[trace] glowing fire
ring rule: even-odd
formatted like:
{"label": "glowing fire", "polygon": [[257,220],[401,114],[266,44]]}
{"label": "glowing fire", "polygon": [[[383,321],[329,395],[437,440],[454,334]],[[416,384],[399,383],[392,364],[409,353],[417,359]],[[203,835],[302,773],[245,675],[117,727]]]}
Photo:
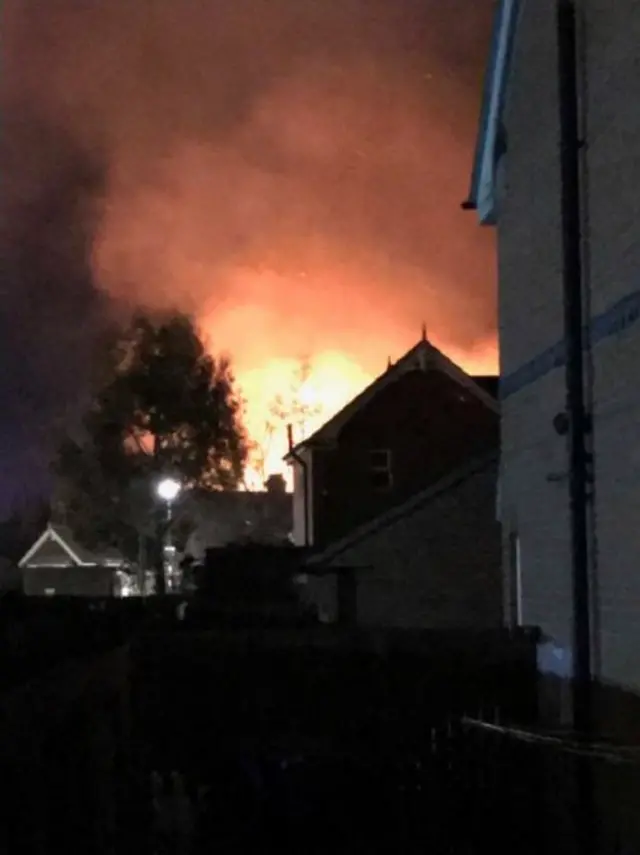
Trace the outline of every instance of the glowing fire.
{"label": "glowing fire", "polygon": [[[247,489],[262,489],[266,477],[272,474],[282,474],[291,488],[291,471],[282,460],[288,449],[287,425],[292,424],[295,443],[309,436],[340,410],[378,376],[387,365],[381,364],[375,374],[369,373],[352,357],[343,352],[327,350],[307,359],[271,359],[262,366],[238,372],[238,381],[245,400],[244,423],[255,446],[251,453],[246,474]],[[467,352],[445,349],[450,358],[471,374],[490,374],[496,372],[496,353],[492,346],[473,352]]]}
{"label": "glowing fire", "polygon": [[266,476],[281,473],[290,486],[290,470],[282,459],[288,449],[287,424],[293,424],[294,441],[298,442],[318,429],[374,379],[346,354],[334,351],[324,351],[308,359],[274,359],[257,368],[239,372],[238,381],[246,401],[244,423],[255,446],[251,454],[246,476],[247,488],[261,489]]}

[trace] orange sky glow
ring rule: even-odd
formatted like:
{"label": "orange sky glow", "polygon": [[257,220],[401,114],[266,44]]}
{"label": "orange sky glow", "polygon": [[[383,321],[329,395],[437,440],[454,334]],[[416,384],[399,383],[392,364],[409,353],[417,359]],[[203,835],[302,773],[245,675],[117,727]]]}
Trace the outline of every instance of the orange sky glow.
{"label": "orange sky glow", "polygon": [[[69,188],[62,215],[75,228],[84,217],[93,290],[133,304],[191,312],[198,320],[213,353],[229,353],[246,401],[245,421],[254,441],[261,442],[273,396],[287,394],[296,364],[307,359],[311,370],[305,393],[318,404],[308,431],[316,428],[416,342],[425,321],[430,339],[469,372],[496,370],[494,237],[459,208],[467,194],[492,9],[492,0],[324,0],[208,0],[117,0],[83,5],[69,0],[7,0],[3,14],[3,120],[8,130],[11,181],[4,190],[5,240],[14,242],[26,200],[58,181]],[[75,307],[77,296],[62,300],[71,267],[86,250],[82,242],[55,252],[61,270],[48,269],[46,289],[58,291],[56,305]],[[281,471],[287,435],[280,430],[269,448],[267,472]],[[74,159],[97,170],[100,187],[88,189],[83,172],[73,173]],[[96,214],[88,226],[78,199],[92,195]],[[83,328],[60,317],[55,330]],[[56,332],[55,349],[63,360],[65,340]],[[63,177],[59,150],[67,152]],[[41,335],[52,327],[47,315]]]}
{"label": "orange sky glow", "polygon": [[[286,421],[272,419],[269,406],[278,394],[285,398],[295,379],[300,362],[295,359],[272,359],[260,366],[238,373],[238,380],[246,401],[245,424],[251,437],[259,444],[264,455],[264,474],[282,473],[290,486],[290,471],[282,459],[287,450]],[[309,378],[300,388],[300,399],[313,413],[305,420],[304,432],[307,437],[320,427],[385,370],[386,361],[379,365],[375,373],[365,371],[354,357],[339,351],[320,351],[309,358]],[[496,356],[494,348],[488,347],[484,353],[469,354],[449,352],[449,356],[471,373],[491,373],[495,371]],[[246,476],[247,486],[253,489],[260,489],[263,481],[261,461],[253,454],[249,459]],[[305,438],[299,433],[295,441]]]}

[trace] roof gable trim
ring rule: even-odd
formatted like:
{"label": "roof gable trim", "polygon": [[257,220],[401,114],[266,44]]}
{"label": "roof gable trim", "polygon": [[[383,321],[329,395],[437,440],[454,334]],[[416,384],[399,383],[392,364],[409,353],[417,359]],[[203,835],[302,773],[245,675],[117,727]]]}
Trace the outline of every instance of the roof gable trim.
{"label": "roof gable trim", "polygon": [[55,530],[52,526],[48,526],[45,530],[25,554],[19,563],[20,568],[28,565],[29,561],[34,557],[47,542],[51,541],[57,544],[71,559],[77,566],[86,566],[86,562],[83,561]]}
{"label": "roof gable trim", "polygon": [[93,566],[93,562],[87,562],[82,559],[57,532],[53,526],[49,525],[25,554],[19,562],[19,567],[25,567],[47,542],[54,542],[66,553],[76,566]]}
{"label": "roof gable trim", "polygon": [[423,339],[419,344],[410,349],[403,357],[375,380],[309,437],[299,442],[283,459],[290,463],[295,462],[296,457],[307,450],[311,450],[319,444],[325,445],[334,442],[344,426],[380,392],[409,372],[417,370],[442,372],[482,401],[485,405],[496,412],[500,411],[498,401],[493,397],[467,373],[427,340]]}
{"label": "roof gable trim", "polygon": [[497,163],[502,152],[501,141],[501,123],[504,104],[508,72],[519,10],[519,0],[499,0],[497,8],[491,44],[489,63],[486,74],[482,102],[479,133],[476,147],[469,199],[463,206],[468,209],[476,210],[481,225],[496,225],[496,205]]}

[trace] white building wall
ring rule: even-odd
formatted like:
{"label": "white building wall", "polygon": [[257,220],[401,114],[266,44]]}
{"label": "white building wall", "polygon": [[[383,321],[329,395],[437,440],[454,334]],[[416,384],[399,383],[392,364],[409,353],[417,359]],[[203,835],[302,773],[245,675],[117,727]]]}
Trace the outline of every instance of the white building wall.
{"label": "white building wall", "polygon": [[[303,463],[296,461],[292,462],[293,474],[293,520],[292,539],[295,546],[302,547],[313,544],[313,491],[312,487],[313,469],[312,465],[313,456],[308,450],[304,449],[298,454]],[[305,501],[305,492],[309,494]],[[305,513],[308,517],[305,523]]]}
{"label": "white building wall", "polygon": [[[638,314],[640,283],[640,114],[635,105],[640,94],[640,67],[637,62],[640,39],[640,3],[634,0],[578,0],[584,67],[583,110],[585,140],[583,186],[586,284],[589,322],[594,331],[589,395],[593,398],[596,489],[594,503],[594,648],[597,673],[604,681],[640,689],[640,322]],[[556,37],[554,0],[522,3],[505,117],[507,151],[498,227],[501,369],[513,392],[504,400],[501,511],[505,528],[517,528],[521,543],[523,617],[565,646],[571,642],[571,617],[568,500],[566,481],[550,479],[566,470],[565,443],[553,431],[552,418],[564,405],[564,369],[556,368],[535,379],[536,370],[514,382],[515,373],[562,339],[562,310]],[[625,298],[630,301],[625,311],[614,307]]]}
{"label": "white building wall", "polygon": [[617,338],[613,338],[599,345],[595,377],[596,402],[594,424],[596,491],[595,497],[597,584],[597,606],[596,621],[597,634],[596,660],[603,678],[619,685],[640,689],[640,397],[637,383],[626,385],[606,382],[608,377],[638,377],[640,365],[640,331],[637,326]]}
{"label": "white building wall", "polygon": [[604,679],[624,687],[640,688],[640,323],[638,316],[640,282],[640,114],[637,107],[640,96],[640,4],[635,0],[588,0],[584,5],[584,42],[586,66],[585,135],[588,143],[584,198],[589,241],[587,272],[593,315],[602,315],[624,299],[629,300],[626,311],[617,313],[618,331],[607,329],[617,324],[599,324],[600,335],[608,335],[594,345],[594,446],[596,481],[595,511],[597,542],[597,663]]}
{"label": "white building wall", "polygon": [[522,619],[525,624],[541,626],[543,632],[564,646],[570,643],[570,573],[568,527],[568,494],[566,480],[566,442],[553,430],[553,417],[564,408],[564,379],[562,369],[543,370],[553,365],[553,348],[562,339],[562,265],[560,224],[559,123],[555,27],[553,0],[522,4],[515,49],[512,59],[509,94],[504,117],[507,147],[498,216],[499,313],[501,374],[512,388],[502,405],[502,444],[500,510],[505,539],[516,532],[520,543]]}

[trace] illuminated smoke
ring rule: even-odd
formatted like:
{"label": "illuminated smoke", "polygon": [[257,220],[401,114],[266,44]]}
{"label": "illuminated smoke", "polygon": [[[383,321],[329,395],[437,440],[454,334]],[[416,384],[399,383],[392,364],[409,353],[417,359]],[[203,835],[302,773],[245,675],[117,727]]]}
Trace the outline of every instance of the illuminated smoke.
{"label": "illuminated smoke", "polygon": [[[80,3],[69,0],[4,0],[2,101],[27,105],[43,126],[62,127],[81,158],[97,150],[104,154],[105,204],[93,247],[94,278],[109,294],[159,306],[177,304],[197,312],[216,349],[229,349],[251,397],[250,378],[269,361],[336,351],[354,362],[356,375],[375,375],[416,341],[423,319],[436,342],[474,364],[494,362],[494,305],[491,237],[458,208],[466,193],[491,7],[491,0],[323,0],[115,0]],[[42,140],[20,164],[24,175],[47,175],[58,168]],[[38,193],[35,180],[22,186],[23,199]],[[69,331],[58,331],[61,352]]]}

